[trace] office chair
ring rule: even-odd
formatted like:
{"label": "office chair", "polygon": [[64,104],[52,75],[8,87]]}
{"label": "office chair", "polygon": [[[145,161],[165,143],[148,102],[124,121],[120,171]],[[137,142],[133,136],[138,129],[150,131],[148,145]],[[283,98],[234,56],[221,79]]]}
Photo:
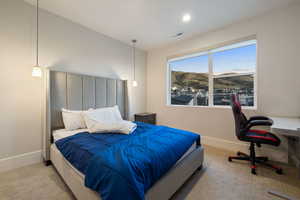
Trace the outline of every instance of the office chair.
{"label": "office chair", "polygon": [[230,163],[233,160],[243,160],[251,162],[251,173],[256,175],[256,163],[262,164],[275,170],[277,174],[282,174],[282,169],[276,166],[267,163],[268,159],[267,157],[257,157],[255,154],[255,144],[257,147],[261,147],[261,144],[266,144],[275,146],[279,146],[281,141],[277,136],[267,131],[263,130],[252,129],[252,127],[259,126],[271,126],[273,123],[273,121],[267,117],[261,116],[254,116],[247,119],[245,115],[243,114],[240,103],[236,94],[231,95],[231,102],[235,123],[235,132],[238,139],[244,142],[250,142],[250,155],[240,152],[237,153],[237,157],[229,157],[228,159]]}

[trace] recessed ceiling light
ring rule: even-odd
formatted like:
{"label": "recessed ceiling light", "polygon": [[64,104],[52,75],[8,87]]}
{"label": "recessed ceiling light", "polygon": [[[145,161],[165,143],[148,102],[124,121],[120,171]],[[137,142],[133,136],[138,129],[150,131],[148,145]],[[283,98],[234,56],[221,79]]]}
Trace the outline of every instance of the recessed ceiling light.
{"label": "recessed ceiling light", "polygon": [[187,13],[188,14],[184,14],[182,17],[182,21],[185,23],[189,22],[191,19],[191,15]]}

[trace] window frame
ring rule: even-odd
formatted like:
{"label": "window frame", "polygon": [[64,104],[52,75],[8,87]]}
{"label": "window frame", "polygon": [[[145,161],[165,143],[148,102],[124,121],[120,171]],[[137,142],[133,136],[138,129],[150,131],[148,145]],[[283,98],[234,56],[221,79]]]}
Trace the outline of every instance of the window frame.
{"label": "window frame", "polygon": [[[214,75],[213,74],[213,59],[212,57],[213,53],[219,52],[232,49],[241,47],[253,44],[256,44],[256,62],[255,71],[253,75],[253,87],[254,99],[253,106],[242,106],[243,109],[252,110],[257,110],[257,98],[258,94],[257,85],[258,61],[258,52],[259,50],[258,45],[258,41],[256,36],[252,36],[242,39],[231,42],[221,44],[214,47],[206,48],[195,52],[178,55],[170,57],[166,59],[167,67],[167,80],[166,87],[167,85],[166,92],[166,105],[173,107],[180,107],[203,108],[225,108],[227,109],[232,107],[228,105],[214,105],[213,102]],[[199,105],[195,106],[185,105],[175,105],[171,104],[171,89],[172,85],[171,81],[171,69],[170,62],[173,61],[185,59],[194,57],[203,55],[208,55],[208,89],[209,87],[208,94],[208,101],[209,101],[207,106]]]}

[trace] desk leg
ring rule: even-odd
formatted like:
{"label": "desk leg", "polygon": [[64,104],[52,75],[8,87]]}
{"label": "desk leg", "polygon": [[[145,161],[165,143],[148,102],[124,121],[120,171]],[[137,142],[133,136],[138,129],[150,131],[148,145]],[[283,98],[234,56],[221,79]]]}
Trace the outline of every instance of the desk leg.
{"label": "desk leg", "polygon": [[293,137],[287,137],[289,142],[288,143],[288,152],[289,156],[292,161],[296,166],[299,170],[298,171],[298,176],[300,180],[300,157],[299,159],[300,151],[300,143],[299,138]]}

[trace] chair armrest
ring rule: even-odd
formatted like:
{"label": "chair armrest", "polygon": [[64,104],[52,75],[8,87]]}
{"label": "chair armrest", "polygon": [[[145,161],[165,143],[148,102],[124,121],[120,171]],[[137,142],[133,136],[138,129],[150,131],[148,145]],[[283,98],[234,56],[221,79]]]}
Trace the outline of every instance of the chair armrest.
{"label": "chair armrest", "polygon": [[248,121],[259,120],[271,120],[271,119],[265,116],[253,116],[251,117],[250,117]]}
{"label": "chair armrest", "polygon": [[273,122],[272,120],[252,120],[251,122],[250,120],[245,128],[247,130],[249,130],[251,127],[256,126],[270,126],[274,123]]}

